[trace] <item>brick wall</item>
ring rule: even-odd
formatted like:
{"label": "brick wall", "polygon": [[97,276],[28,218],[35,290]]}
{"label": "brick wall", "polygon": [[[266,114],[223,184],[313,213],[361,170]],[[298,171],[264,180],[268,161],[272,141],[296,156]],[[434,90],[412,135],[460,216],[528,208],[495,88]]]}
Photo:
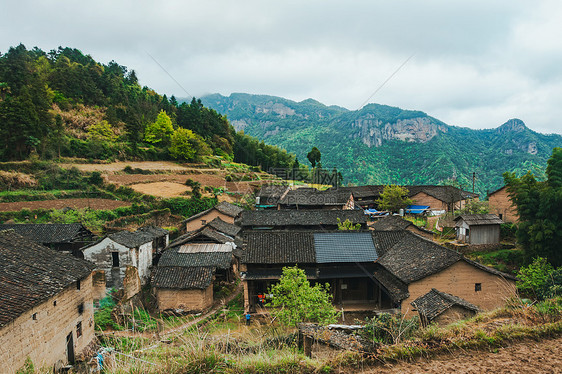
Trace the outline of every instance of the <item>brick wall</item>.
{"label": "brick wall", "polygon": [[[92,294],[92,274],[80,282],[80,290],[78,290],[75,283],[65,289],[34,308],[25,312],[12,322],[0,330],[0,372],[8,374],[14,373],[23,366],[26,357],[30,357],[36,368],[51,367],[59,360],[66,364],[67,360],[66,347],[66,338],[68,334],[72,333],[75,354],[78,359],[79,354],[94,338],[94,328]],[[82,331],[82,336],[77,337],[77,325],[81,321]],[[83,312],[79,315],[79,307],[82,303],[84,307]],[[36,319],[32,319],[35,313]]]}
{"label": "brick wall", "polygon": [[234,224],[234,218],[224,214],[214,209],[208,213],[190,221],[186,222],[186,230],[187,232],[196,230],[201,228],[207,223],[211,221],[217,217],[220,217],[224,221],[229,223]]}
{"label": "brick wall", "polygon": [[469,318],[474,316],[474,312],[461,307],[456,305],[455,305],[450,308],[435,318],[433,321],[440,325],[447,325],[456,321]]}
{"label": "brick wall", "polygon": [[518,214],[509,197],[505,187],[492,194],[489,197],[489,213],[496,214],[505,222],[518,223]]}
{"label": "brick wall", "polygon": [[165,289],[156,289],[156,296],[159,310],[163,311],[167,309],[181,309],[185,311],[202,311],[212,306],[213,300],[213,286],[212,284],[204,290],[194,289],[187,290]]}
{"label": "brick wall", "polygon": [[[412,283],[407,287],[410,295],[407,299],[402,301],[402,313],[407,314],[409,318],[414,315],[412,311],[413,307],[410,303],[419,297],[427,293],[433,288],[460,297],[484,310],[491,310],[504,305],[506,300],[515,294],[515,282],[487,272],[469,264],[461,260],[444,270]],[[481,283],[481,291],[475,291],[475,283]]]}

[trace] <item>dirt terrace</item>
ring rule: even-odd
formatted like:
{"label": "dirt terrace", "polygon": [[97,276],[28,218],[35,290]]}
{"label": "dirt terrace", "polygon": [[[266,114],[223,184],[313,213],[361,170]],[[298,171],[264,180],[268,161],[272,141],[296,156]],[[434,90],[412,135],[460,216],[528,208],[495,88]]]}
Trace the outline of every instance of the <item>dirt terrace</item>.
{"label": "dirt terrace", "polygon": [[89,208],[97,210],[108,210],[115,209],[119,207],[130,206],[131,204],[127,202],[108,199],[100,199],[94,198],[90,199],[86,198],[76,198],[72,199],[47,200],[39,201],[15,202],[4,203],[0,203],[0,211],[18,211],[22,209],[27,209],[31,210],[40,209],[62,209],[66,207],[77,209]]}
{"label": "dirt terrace", "polygon": [[411,363],[405,363],[389,364],[376,368],[367,369],[359,372],[364,374],[413,373],[492,373],[496,374],[519,373],[562,373],[562,337],[550,340],[521,342],[512,346],[498,349],[492,352],[488,351],[460,351],[447,355],[442,355],[432,359],[421,359]]}

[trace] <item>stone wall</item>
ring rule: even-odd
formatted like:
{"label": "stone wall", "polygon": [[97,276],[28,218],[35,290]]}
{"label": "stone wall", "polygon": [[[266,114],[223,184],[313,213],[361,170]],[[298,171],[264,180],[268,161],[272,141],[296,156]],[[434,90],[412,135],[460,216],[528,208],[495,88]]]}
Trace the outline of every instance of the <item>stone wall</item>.
{"label": "stone wall", "polygon": [[[402,301],[402,313],[407,314],[408,318],[413,315],[411,302],[430,291],[433,288],[460,297],[484,310],[491,310],[504,305],[507,299],[515,295],[515,282],[482,270],[461,260],[440,272],[411,283],[408,287],[409,297]],[[475,291],[475,284],[480,283],[481,287],[480,291]]]}
{"label": "stone wall", "polygon": [[205,310],[211,307],[213,303],[213,286],[212,284],[203,290],[197,289],[182,290],[172,289],[156,289],[156,296],[159,310],[162,311],[169,309],[180,309],[186,311],[197,312]]}
{"label": "stone wall", "polygon": [[[80,291],[75,283],[45,301],[41,304],[25,312],[16,319],[0,330],[0,372],[8,374],[12,374],[22,367],[27,357],[31,359],[36,368],[51,367],[59,360],[67,364],[67,348],[66,341],[67,335],[72,334],[75,355],[78,360],[81,352],[94,340],[94,327],[92,293],[92,274],[80,281]],[[77,336],[77,323],[81,323],[81,336]],[[79,312],[79,305],[83,305],[83,312]]]}
{"label": "stone wall", "polygon": [[141,291],[141,285],[142,283],[137,268],[133,266],[127,266],[125,271],[125,275],[123,279],[123,302],[130,299]]}

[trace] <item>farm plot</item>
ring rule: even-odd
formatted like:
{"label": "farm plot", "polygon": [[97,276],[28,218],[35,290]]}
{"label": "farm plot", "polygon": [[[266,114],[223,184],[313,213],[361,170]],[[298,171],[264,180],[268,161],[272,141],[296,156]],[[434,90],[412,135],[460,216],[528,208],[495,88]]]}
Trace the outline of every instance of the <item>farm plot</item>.
{"label": "farm plot", "polygon": [[75,209],[91,208],[97,210],[110,210],[126,206],[130,206],[131,204],[127,202],[108,199],[89,198],[75,198],[73,199],[45,200],[39,201],[30,201],[18,202],[0,203],[0,211],[18,211],[24,209],[34,210],[39,209],[62,209],[68,207]]}

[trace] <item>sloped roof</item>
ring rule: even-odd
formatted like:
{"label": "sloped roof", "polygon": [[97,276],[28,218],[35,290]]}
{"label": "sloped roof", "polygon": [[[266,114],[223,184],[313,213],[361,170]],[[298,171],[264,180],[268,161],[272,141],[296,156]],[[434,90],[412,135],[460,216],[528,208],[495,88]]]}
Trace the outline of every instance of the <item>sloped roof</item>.
{"label": "sloped roof", "polygon": [[469,226],[488,225],[502,224],[503,222],[497,215],[491,214],[464,214],[457,216],[454,220],[457,224],[462,220],[468,224]]}
{"label": "sloped roof", "polygon": [[476,312],[480,311],[478,307],[461,298],[438,290],[433,288],[429,292],[424,295],[419,297],[411,303],[417,310],[420,314],[425,316],[429,322],[450,308],[455,305]]}
{"label": "sloped roof", "polygon": [[[455,202],[464,199],[478,197],[479,195],[471,192],[462,190],[456,187],[450,186],[428,185],[405,185],[401,187],[407,188],[409,192],[407,196],[411,197],[421,192],[423,192],[437,199],[447,203]],[[365,185],[367,186],[345,187],[339,187],[338,190],[352,192],[355,198],[360,200],[368,198],[373,200],[376,200],[384,190],[385,185]]]}
{"label": "sloped roof", "polygon": [[126,247],[131,248],[135,248],[140,246],[146,243],[154,241],[154,236],[150,233],[142,231],[131,232],[127,231],[120,231],[107,236],[112,240]]}
{"label": "sloped roof", "polygon": [[160,267],[160,266],[155,269],[152,280],[152,286],[158,288],[181,289],[205,289],[211,284],[214,272],[214,267]]}
{"label": "sloped roof", "polygon": [[510,274],[502,272],[496,269],[489,267],[470,259],[463,257],[463,260],[469,264],[482,270],[487,272],[501,277],[507,279],[515,281],[518,279],[516,277]]}
{"label": "sloped roof", "polygon": [[190,242],[198,241],[224,243],[232,242],[235,240],[233,238],[225,234],[206,226],[202,227],[197,230],[189,232],[177,238],[169,244],[167,248],[169,248],[184,244]]}
{"label": "sloped roof", "polygon": [[0,326],[4,326],[26,311],[38,305],[67,287],[89,275],[95,267],[93,263],[45,247],[25,238],[14,231],[0,231]]}
{"label": "sloped roof", "polygon": [[0,225],[0,231],[5,230],[13,230],[22,236],[37,243],[44,244],[66,243],[70,243],[75,241],[93,236],[94,235],[80,223],[72,223],[70,224],[4,224]]}
{"label": "sloped roof", "polygon": [[320,226],[325,225],[336,226],[338,217],[342,222],[349,219],[352,223],[366,224],[367,218],[363,211],[355,210],[329,210],[315,209],[313,210],[261,210],[245,211],[237,218],[236,223],[243,227],[252,226]]}
{"label": "sloped roof", "polygon": [[298,189],[288,191],[279,201],[279,204],[284,205],[300,205],[307,206],[305,205],[314,206],[318,205],[327,206],[336,206],[345,205],[349,200],[351,196],[351,193],[347,191],[333,190],[320,191],[314,188],[296,188]]}
{"label": "sloped roof", "polygon": [[223,201],[211,208],[203,211],[185,219],[182,223],[190,222],[191,221],[207,214],[213,210],[216,210],[222,213],[231,217],[235,217],[245,209],[238,206]]}
{"label": "sloped roof", "polygon": [[373,275],[378,282],[386,289],[389,295],[394,302],[398,302],[405,299],[409,297],[408,286],[398,278],[382,266],[376,262],[375,266],[375,270],[373,271]]}
{"label": "sloped roof", "polygon": [[230,268],[233,256],[231,252],[209,252],[187,253],[179,253],[180,246],[168,249],[163,252],[157,266],[160,267],[214,267],[222,269],[226,269]]}
{"label": "sloped roof", "polygon": [[372,262],[376,261],[378,257],[370,232],[341,231],[343,232],[318,233],[314,233],[314,241],[317,263],[335,263],[358,262]]}
{"label": "sloped roof", "polygon": [[379,257],[382,257],[390,248],[403,239],[404,235],[403,230],[381,231],[376,230],[371,232],[371,234],[375,243]]}
{"label": "sloped roof", "polygon": [[275,231],[246,231],[243,235],[245,246],[242,256],[242,262],[246,263],[267,264],[295,264],[316,263],[316,257],[314,247],[314,239],[313,232],[283,231]]}
{"label": "sloped roof", "polygon": [[289,186],[283,185],[267,185],[262,187],[256,195],[257,198],[259,198],[259,205],[277,205],[278,201],[290,190]]}
{"label": "sloped roof", "polygon": [[150,226],[144,226],[137,229],[137,231],[144,232],[149,234],[153,236],[153,239],[161,237],[168,235],[168,231],[162,228],[152,225],[148,225]]}
{"label": "sloped roof", "polygon": [[386,231],[402,230],[405,229],[413,224],[413,223],[398,216],[388,215],[389,216],[384,216],[377,218],[373,224],[369,226],[375,230]]}
{"label": "sloped roof", "polygon": [[[223,221],[220,217],[217,217],[205,225],[227,235],[234,237],[239,233],[241,229],[239,226]],[[244,214],[245,212],[241,213]]]}
{"label": "sloped roof", "polygon": [[454,251],[439,245],[431,241],[405,230],[400,231],[402,238],[394,237],[399,240],[393,245],[389,247],[379,260],[380,264],[390,271],[405,283],[408,284],[440,271],[450,266],[461,259],[463,256]]}

